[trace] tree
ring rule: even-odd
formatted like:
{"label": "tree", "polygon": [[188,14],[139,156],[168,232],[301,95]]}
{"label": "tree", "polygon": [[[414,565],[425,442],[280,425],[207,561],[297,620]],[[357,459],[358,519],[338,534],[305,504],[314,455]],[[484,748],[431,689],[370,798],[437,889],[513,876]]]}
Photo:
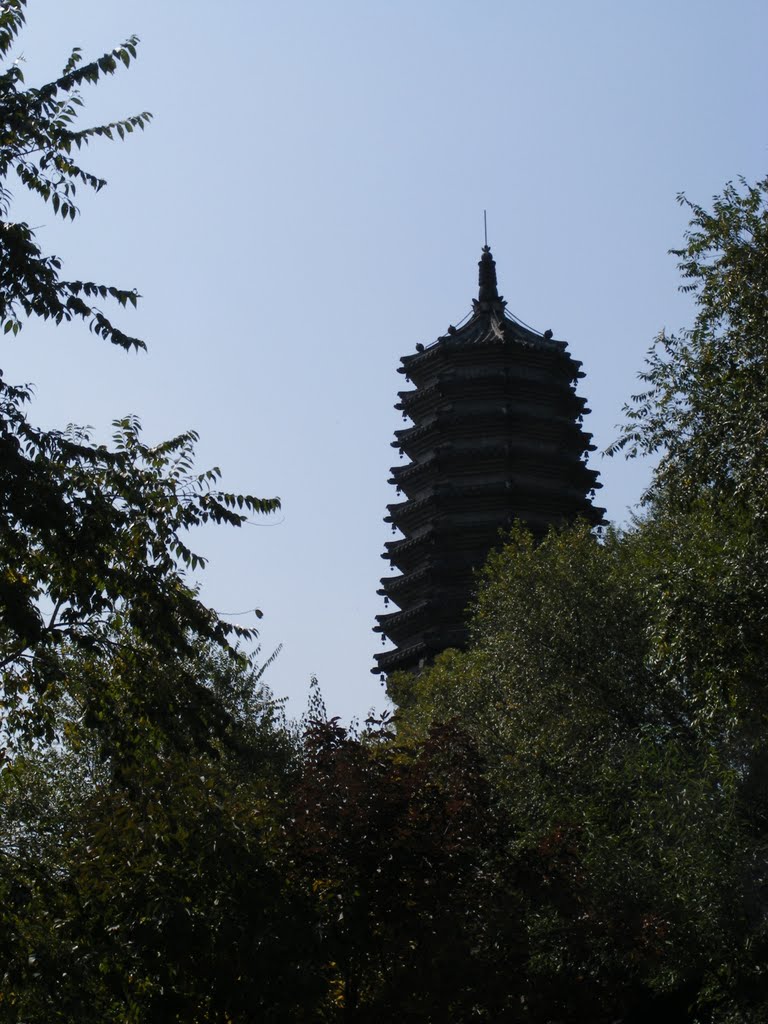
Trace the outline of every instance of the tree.
{"label": "tree", "polygon": [[[19,389],[5,389],[0,538],[4,569],[0,597],[4,610],[0,640],[7,727],[21,735],[51,739],[53,723],[46,711],[67,684],[67,665],[74,656],[109,657],[112,686],[133,679],[137,720],[163,721],[180,740],[191,722],[212,703],[195,680],[195,650],[212,642],[227,650],[232,636],[250,639],[255,631],[226,624],[200,601],[185,572],[205,564],[188,546],[185,532],[208,521],[241,525],[248,511],[270,512],[278,502],[218,492],[214,488],[219,471],[193,472],[194,431],[151,448],[142,441],[137,420],[130,418],[116,423],[114,450],[92,445],[83,432],[40,432],[26,421],[21,403],[27,395]],[[89,722],[105,730],[111,728],[107,686],[98,686],[84,710]],[[141,684],[143,665],[160,666],[165,662],[170,671],[156,673],[154,689]],[[202,716],[198,730],[204,732],[214,723]],[[189,665],[185,678],[179,667]]]}
{"label": "tree", "polygon": [[[0,323],[5,333],[19,333],[25,317],[36,316],[59,323],[77,318],[85,320],[96,334],[126,349],[145,348],[144,342],[121,332],[91,300],[115,300],[122,306],[137,304],[137,291],[88,282],[61,279],[61,259],[43,254],[29,225],[8,220],[12,202],[9,179],[15,173],[21,184],[51,206],[63,219],[74,219],[77,214],[76,195],[79,184],[99,192],[107,182],[78,165],[75,155],[97,138],[120,138],[146,126],[152,116],[147,111],[112,123],[76,129],[74,125],[83,101],[78,88],[86,83],[93,84],[123,66],[127,68],[136,55],[138,39],[133,35],[125,43],[94,61],[83,64],[80,48],[74,48],[60,76],[39,88],[24,88],[23,73],[18,61],[9,65],[0,76],[0,123],[4,128],[0,144],[0,226],[3,234],[0,250]],[[6,0],[0,9],[0,58],[7,60],[15,40],[24,23],[26,0]]]}
{"label": "tree", "polygon": [[[12,1021],[163,1019],[281,1019],[282,993],[292,1000],[303,985],[296,961],[283,958],[277,935],[288,945],[304,931],[303,898],[284,890],[273,815],[292,770],[293,748],[271,700],[260,690],[260,670],[238,644],[251,642],[256,631],[227,624],[200,600],[191,574],[205,565],[189,546],[189,530],[209,522],[239,526],[254,513],[271,513],[280,502],[221,491],[218,470],[195,471],[193,430],[152,447],[144,441],[136,418],[116,420],[112,446],[97,444],[83,430],[41,431],[29,419],[30,390],[0,381],[0,681],[2,689],[4,760],[0,768],[0,962],[0,1019]],[[137,48],[133,39],[90,64],[75,49],[61,76],[38,89],[25,89],[18,65],[0,74],[0,316],[5,332],[18,333],[26,317],[85,321],[97,335],[123,348],[145,346],[113,325],[96,303],[113,298],[121,306],[136,305],[135,291],[64,279],[59,258],[43,254],[29,225],[11,222],[11,174],[67,220],[76,216],[75,189],[105,184],[76,163],[74,154],[99,137],[120,137],[147,124],[148,114],[77,131],[73,122],[82,104],[78,88],[131,63]],[[10,0],[0,8],[0,56],[7,57],[24,20],[25,0]]]}
{"label": "tree", "polygon": [[524,897],[517,864],[504,856],[503,817],[491,809],[483,761],[467,734],[452,725],[436,726],[422,742],[407,749],[393,741],[388,721],[371,722],[362,736],[353,736],[335,720],[314,719],[306,730],[301,772],[291,805],[286,832],[290,877],[315,896],[315,929],[320,941],[314,957],[325,990],[312,1019],[369,1022],[404,1018],[422,1023],[470,1019],[501,1021],[521,1019],[519,976],[526,952],[519,919]]}
{"label": "tree", "polygon": [[641,377],[648,387],[627,406],[627,423],[612,451],[660,453],[660,462],[645,499],[644,512],[627,538],[649,612],[650,657],[667,684],[686,697],[691,721],[706,748],[714,750],[732,780],[734,820],[741,833],[740,876],[734,903],[741,918],[732,956],[708,994],[739,1014],[764,1014],[768,998],[759,963],[765,957],[765,840],[768,833],[768,712],[766,631],[768,627],[768,578],[764,570],[768,555],[768,462],[766,444],[768,424],[768,177],[753,183],[728,184],[708,210],[680,196],[693,215],[684,247],[675,251],[686,290],[694,296],[697,310],[692,329],[658,339]]}
{"label": "tree", "polygon": [[[305,972],[300,952],[311,923],[311,899],[288,885],[281,849],[282,809],[295,774],[295,750],[275,703],[257,673],[209,651],[206,678],[213,693],[221,695],[230,716],[220,738],[212,739],[209,751],[181,749],[145,722],[131,759],[105,754],[99,735],[83,723],[77,698],[65,698],[58,710],[62,742],[21,755],[0,776],[0,895],[0,1020],[88,1022],[136,1020],[283,1021],[297,1004],[312,1003],[317,985],[310,964]],[[72,675],[87,676],[95,667],[85,662]]]}
{"label": "tree", "polygon": [[479,582],[472,622],[472,645],[466,653],[447,652],[423,676],[391,680],[401,735],[419,741],[434,722],[456,719],[480,747],[497,798],[507,809],[516,834],[511,856],[555,856],[557,886],[531,900],[524,922],[532,951],[526,980],[537,994],[563,993],[564,1015],[545,999],[540,1019],[639,1020],[655,1013],[681,1020],[729,1023],[764,1018],[768,1001],[763,969],[767,944],[765,839],[768,831],[768,755],[765,634],[768,627],[766,405],[768,390],[768,184],[727,186],[710,211],[691,203],[692,226],[678,255],[685,288],[693,292],[698,308],[692,329],[658,338],[641,376],[647,387],[627,407],[628,423],[611,451],[660,456],[641,511],[628,529],[598,540],[583,528],[548,536],[539,546],[519,530],[490,562]]}
{"label": "tree", "polygon": [[684,247],[675,251],[686,290],[695,296],[697,312],[692,329],[657,338],[641,377],[648,389],[626,406],[627,422],[611,453],[623,450],[631,457],[645,452],[659,452],[660,461],[646,496],[647,515],[632,541],[655,569],[648,581],[646,598],[655,604],[654,655],[691,695],[698,724],[730,737],[736,762],[745,757],[764,732],[766,700],[764,681],[768,663],[763,639],[768,625],[768,583],[762,568],[768,548],[768,405],[768,181],[767,177],[753,184],[729,185],[713,200],[711,212],[681,196],[693,215]]}
{"label": "tree", "polygon": [[648,386],[626,406],[627,423],[609,453],[623,450],[630,455],[658,452],[661,457],[646,499],[651,500],[691,500],[701,493],[738,500],[753,518],[764,524],[768,511],[768,419],[765,396],[768,391],[768,177],[751,185],[740,179],[741,188],[729,183],[708,210],[680,195],[677,200],[692,212],[685,247],[671,251],[678,257],[684,290],[694,296],[698,310],[692,328],[674,334],[660,333],[639,378]]}
{"label": "tree", "polygon": [[486,762],[493,800],[508,819],[507,857],[527,867],[528,898],[521,927],[530,952],[520,986],[535,1020],[635,1020],[651,1010],[682,1015],[694,997],[690,978],[702,979],[735,938],[729,926],[738,874],[744,863],[732,816],[733,780],[713,750],[699,747],[684,697],[668,687],[649,659],[648,618],[630,551],[620,534],[609,532],[602,543],[585,527],[551,533],[538,545],[522,528],[513,532],[506,546],[491,557],[480,579],[468,652],[447,652],[417,680],[396,679],[394,695],[404,694],[399,719],[401,736],[419,739],[434,721],[455,720],[473,738]]}
{"label": "tree", "polygon": [[[27,418],[30,389],[0,382],[0,660],[7,731],[29,738],[52,739],[53,721],[47,710],[67,685],[67,665],[72,656],[110,657],[112,683],[140,674],[134,665],[167,663],[174,671],[156,673],[154,688],[134,685],[136,720],[164,721],[174,735],[188,736],[191,722],[203,739],[216,717],[208,692],[195,682],[195,667],[180,676],[180,665],[194,666],[194,650],[213,642],[234,654],[230,641],[251,639],[256,632],[226,623],[200,601],[188,574],[205,564],[188,546],[187,531],[207,521],[239,526],[253,513],[270,513],[280,506],[278,500],[224,492],[218,488],[219,470],[193,471],[195,434],[192,430],[155,447],[142,441],[138,420],[130,417],[115,423],[114,448],[95,444],[84,430],[42,431]],[[64,218],[75,218],[77,186],[100,190],[105,182],[80,166],[75,155],[96,139],[123,137],[147,124],[150,114],[144,113],[108,124],[79,128],[74,124],[83,102],[79,88],[131,64],[138,42],[135,37],[89,64],[75,48],[60,76],[39,88],[25,88],[19,63],[12,63],[0,76],[0,320],[5,332],[18,333],[25,318],[86,321],[93,332],[122,348],[144,348],[144,342],[124,334],[95,303],[110,298],[122,306],[137,304],[136,291],[62,278],[59,258],[43,254],[28,224],[11,222],[11,174]],[[10,0],[0,8],[0,57],[7,59],[24,21],[25,0]],[[93,726],[111,729],[106,687],[98,688],[85,712]],[[173,690],[162,682],[173,678]]]}

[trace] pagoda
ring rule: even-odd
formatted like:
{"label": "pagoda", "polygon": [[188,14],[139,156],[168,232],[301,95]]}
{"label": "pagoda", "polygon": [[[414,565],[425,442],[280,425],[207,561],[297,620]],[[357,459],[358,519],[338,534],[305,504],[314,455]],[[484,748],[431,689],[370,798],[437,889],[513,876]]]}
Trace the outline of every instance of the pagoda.
{"label": "pagoda", "polygon": [[539,539],[551,528],[581,519],[594,526],[602,524],[605,510],[592,505],[598,474],[586,465],[587,453],[595,448],[581,424],[586,413],[585,400],[576,394],[576,381],[585,375],[563,341],[555,340],[550,329],[540,334],[510,315],[497,287],[496,266],[488,245],[484,246],[479,264],[479,294],[465,323],[401,359],[399,370],[413,387],[400,392],[397,407],[412,424],[396,432],[393,444],[405,461],[390,471],[401,500],[388,506],[386,521],[403,536],[386,544],[384,556],[399,573],[382,579],[381,595],[399,609],[378,615],[375,630],[396,646],[376,656],[378,673],[420,669],[445,648],[465,646],[468,637],[466,614],[476,583],[476,572],[515,521],[521,521]]}

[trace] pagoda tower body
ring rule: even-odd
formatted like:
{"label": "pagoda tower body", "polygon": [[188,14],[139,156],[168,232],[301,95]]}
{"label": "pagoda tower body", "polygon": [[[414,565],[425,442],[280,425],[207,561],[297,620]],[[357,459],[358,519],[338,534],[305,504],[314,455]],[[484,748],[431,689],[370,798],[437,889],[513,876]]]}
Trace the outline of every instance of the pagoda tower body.
{"label": "pagoda tower body", "polygon": [[599,485],[596,472],[586,466],[586,455],[595,448],[581,424],[587,409],[575,390],[582,366],[549,331],[539,334],[510,316],[497,288],[495,263],[486,244],[479,265],[479,293],[467,322],[401,360],[399,371],[413,387],[400,392],[397,407],[413,424],[396,432],[393,445],[407,460],[392,469],[391,481],[404,499],[388,506],[386,521],[403,535],[387,544],[384,556],[400,574],[383,578],[380,593],[400,609],[377,616],[376,630],[395,644],[395,648],[377,655],[377,671],[418,670],[447,647],[463,647],[467,640],[466,611],[476,584],[476,572],[513,522],[521,521],[540,539],[549,528],[582,519],[592,525],[602,524],[604,511],[590,501]]}

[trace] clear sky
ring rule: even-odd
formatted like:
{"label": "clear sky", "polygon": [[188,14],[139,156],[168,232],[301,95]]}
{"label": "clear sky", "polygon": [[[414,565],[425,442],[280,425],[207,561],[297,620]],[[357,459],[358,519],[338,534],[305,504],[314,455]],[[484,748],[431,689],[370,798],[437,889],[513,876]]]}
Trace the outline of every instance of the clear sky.
{"label": "clear sky", "polygon": [[[330,713],[349,718],[385,701],[377,679],[369,671],[379,640],[372,634],[383,550],[394,429],[399,357],[434,339],[468,312],[475,291],[485,208],[501,287],[512,312],[534,327],[565,339],[587,373],[580,389],[593,411],[587,422],[600,449],[611,441],[648,346],[659,329],[683,326],[691,319],[668,249],[680,243],[687,219],[674,200],[680,190],[704,204],[730,179],[762,177],[767,169],[768,7],[764,0],[646,0],[644,4],[599,0],[271,0],[29,0],[28,27],[19,43],[29,84],[41,84],[60,70],[73,44],[96,56],[136,32],[142,40],[138,64],[85,94],[93,121],[151,109],[155,122],[144,136],[94,146],[85,166],[109,179],[109,189],[81,203],[83,218],[72,227],[55,224],[50,210],[24,202],[23,213],[49,248],[66,258],[67,273],[140,290],[140,311],[115,318],[123,329],[146,338],[150,353],[126,356],[83,330],[28,325],[16,340],[2,340],[6,379],[37,383],[34,421],[52,427],[81,422],[106,439],[112,418],[138,412],[153,442],[193,426],[201,433],[200,466],[220,465],[228,489],[282,497],[283,512],[271,522],[199,535],[197,548],[212,559],[203,581],[203,596],[223,613],[261,607],[263,651],[284,646],[267,679],[295,714],[303,710],[310,674],[318,674]],[[594,456],[604,487],[598,496],[613,521],[624,521],[647,479],[647,466]]]}

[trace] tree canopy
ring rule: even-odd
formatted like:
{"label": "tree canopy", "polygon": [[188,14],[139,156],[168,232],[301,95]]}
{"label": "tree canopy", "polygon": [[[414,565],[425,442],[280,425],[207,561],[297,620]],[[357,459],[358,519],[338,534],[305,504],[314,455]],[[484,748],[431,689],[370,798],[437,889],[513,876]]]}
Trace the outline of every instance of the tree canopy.
{"label": "tree canopy", "polygon": [[[195,431],[150,446],[135,416],[116,419],[111,445],[95,442],[85,429],[39,429],[30,418],[31,389],[0,380],[0,686],[4,753],[0,765],[0,961],[0,1019],[41,1020],[191,1019],[241,1001],[271,1004],[276,990],[293,991],[300,979],[279,969],[279,954],[265,939],[292,921],[292,905],[271,865],[263,804],[289,780],[293,753],[276,704],[263,688],[251,649],[256,630],[227,623],[200,600],[194,576],[205,564],[190,546],[189,531],[208,522],[239,526],[255,514],[272,513],[280,502],[222,490],[219,469],[194,469]],[[146,347],[110,321],[100,303],[135,306],[136,291],[65,278],[60,258],[43,252],[28,224],[14,221],[11,177],[69,221],[77,215],[76,194],[80,186],[100,190],[105,183],[82,167],[77,154],[96,139],[121,138],[149,122],[148,113],[81,129],[74,124],[83,104],[79,88],[129,65],[137,52],[135,37],[92,63],[75,48],[60,76],[40,88],[26,88],[19,64],[7,62],[24,20],[25,0],[11,0],[0,7],[0,53],[7,65],[0,77],[0,322],[5,333],[17,333],[30,317],[84,321],[94,334],[124,349]],[[274,959],[242,983],[242,967],[260,944]],[[240,960],[232,956],[238,934],[244,936]],[[253,912],[264,922],[259,940]]]}
{"label": "tree canopy", "polygon": [[[95,443],[84,429],[41,430],[29,418],[30,387],[10,384],[0,377],[0,651],[6,731],[19,737],[52,739],[53,722],[48,710],[67,686],[69,660],[86,657],[110,659],[112,683],[124,672],[123,682],[147,665],[173,665],[174,672],[158,671],[156,688],[134,689],[137,719],[190,722],[211,703],[195,678],[194,651],[211,643],[235,653],[231,642],[252,640],[256,631],[227,623],[200,601],[191,575],[205,563],[189,546],[188,531],[207,522],[240,526],[250,515],[271,513],[280,502],[221,490],[218,469],[194,470],[194,430],[156,445],[146,444],[135,416],[115,421],[112,447]],[[84,101],[80,89],[131,65],[139,41],[133,36],[120,46],[89,63],[75,47],[59,76],[38,88],[26,87],[19,62],[9,63],[0,76],[0,324],[5,332],[19,333],[25,319],[83,320],[95,334],[124,349],[146,347],[111,322],[97,303],[111,300],[124,307],[137,304],[136,291],[64,278],[60,258],[42,253],[30,225],[12,220],[13,202],[10,179],[14,178],[67,220],[77,216],[77,187],[99,190],[107,183],[81,166],[78,154],[98,139],[120,139],[149,123],[147,112],[106,124],[77,127]],[[0,11],[0,57],[10,60],[12,47],[24,21],[25,0],[11,0]],[[99,687],[82,709],[90,721],[111,729],[106,687]],[[197,733],[204,737],[212,722],[205,715]],[[190,665],[184,682],[179,673],[182,664]],[[173,689],[162,683],[173,676]]]}
{"label": "tree canopy", "polygon": [[676,250],[685,289],[694,293],[698,309],[692,328],[657,339],[641,377],[647,389],[627,404],[627,423],[611,451],[659,456],[644,505],[629,528],[596,538],[584,527],[550,535],[539,545],[518,529],[482,573],[472,619],[473,642],[467,653],[447,652],[421,677],[397,677],[390,683],[399,711],[399,731],[419,742],[435,721],[455,721],[467,730],[488,763],[488,776],[512,823],[510,852],[520,857],[546,846],[568,859],[564,891],[533,907],[523,925],[534,949],[528,967],[551,992],[564,981],[586,995],[583,1014],[572,1008],[562,1019],[633,1020],[655,1012],[694,1022],[763,1020],[768,1000],[762,965],[765,957],[766,738],[766,628],[768,624],[768,535],[765,528],[765,441],[768,377],[768,179],[754,184],[728,185],[709,210],[686,201],[693,217],[684,248]]}
{"label": "tree canopy", "polygon": [[145,128],[152,116],[147,111],[107,124],[78,128],[76,122],[83,103],[80,86],[97,83],[104,75],[112,75],[121,67],[128,68],[136,55],[137,37],[128,38],[122,45],[94,60],[84,63],[81,50],[75,46],[59,76],[38,88],[26,88],[20,61],[7,62],[25,19],[26,0],[6,0],[0,11],[0,56],[8,64],[0,75],[0,122],[4,128],[0,146],[0,215],[4,240],[0,252],[0,323],[4,332],[18,333],[25,317],[39,317],[59,323],[79,317],[98,335],[126,349],[146,347],[143,341],[122,333],[92,301],[115,300],[120,306],[137,305],[137,291],[86,281],[71,281],[61,277],[62,263],[57,256],[43,254],[28,223],[10,221],[13,196],[9,179],[17,178],[19,183],[37,196],[63,218],[72,220],[78,215],[77,192],[79,185],[99,192],[107,182],[79,165],[79,153],[97,138],[115,139]]}
{"label": "tree canopy", "polygon": [[683,289],[696,299],[696,315],[692,327],[674,334],[660,333],[639,378],[648,386],[625,407],[627,422],[610,452],[624,450],[630,455],[659,452],[661,458],[646,499],[694,498],[701,492],[735,496],[754,518],[765,519],[768,488],[765,397],[768,384],[766,354],[768,342],[768,177],[754,183],[727,184],[722,194],[714,198],[711,211],[681,195],[677,200],[690,211],[691,219],[683,247],[672,251],[679,261]]}
{"label": "tree canopy", "polygon": [[[614,451],[660,456],[644,505],[628,528],[595,536],[584,523],[535,541],[516,527],[479,576],[468,650],[444,652],[428,670],[389,679],[397,711],[356,730],[329,718],[316,691],[303,725],[290,725],[264,683],[252,629],[229,625],[201,601],[194,576],[205,564],[190,544],[189,531],[208,522],[237,526],[279,502],[222,490],[218,471],[194,468],[195,431],[151,445],[133,416],[116,420],[111,444],[96,442],[85,429],[42,430],[30,420],[31,388],[0,381],[0,672],[4,753],[0,765],[0,1021],[121,1022],[507,1021],[522,1024],[639,1024],[651,1016],[693,1024],[745,1024],[768,1015],[765,852],[768,833],[766,435],[768,344],[768,183],[728,185],[709,210],[691,203],[691,229],[676,256],[698,308],[692,328],[656,339]],[[135,306],[136,291],[65,279],[61,260],[43,252],[28,224],[13,222],[12,178],[69,221],[77,215],[77,190],[105,184],[80,165],[80,154],[97,139],[121,138],[148,124],[149,114],[80,129],[81,88],[132,64],[135,37],[91,63],[75,49],[57,79],[30,89],[9,56],[24,20],[25,0],[6,0],[0,12],[0,270],[0,323],[15,334],[30,317],[79,321],[121,349],[145,347],[108,319],[101,303]]]}

